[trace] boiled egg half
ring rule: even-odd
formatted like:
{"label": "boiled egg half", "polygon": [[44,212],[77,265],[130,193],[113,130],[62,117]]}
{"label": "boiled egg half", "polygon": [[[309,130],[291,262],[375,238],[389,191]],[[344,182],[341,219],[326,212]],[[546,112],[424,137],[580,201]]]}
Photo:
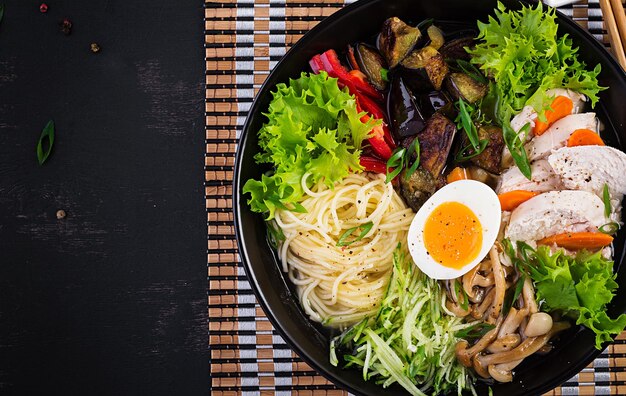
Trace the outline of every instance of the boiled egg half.
{"label": "boiled egg half", "polygon": [[498,197],[490,187],[483,183],[471,180],[460,180],[447,185],[439,190],[426,201],[414,218],[408,232],[408,245],[411,256],[420,270],[433,279],[452,279],[462,276],[479,263],[488,253],[497,238],[501,221],[501,211]]}

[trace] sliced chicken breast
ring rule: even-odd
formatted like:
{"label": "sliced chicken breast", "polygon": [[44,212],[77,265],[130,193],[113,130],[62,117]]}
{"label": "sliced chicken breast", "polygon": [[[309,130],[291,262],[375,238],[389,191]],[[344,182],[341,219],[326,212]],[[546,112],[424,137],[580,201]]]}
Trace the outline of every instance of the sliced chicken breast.
{"label": "sliced chicken breast", "polygon": [[[531,131],[534,126],[536,118],[537,118],[537,114],[534,108],[530,106],[525,106],[522,111],[512,118],[510,123],[513,130],[517,132],[526,124],[529,123],[531,124]],[[532,137],[532,133],[529,133],[526,138],[527,141]]]}
{"label": "sliced chicken breast", "polygon": [[557,190],[562,188],[561,179],[553,170],[548,161],[544,159],[540,159],[531,163],[532,180],[527,179],[521,172],[517,166],[511,167],[502,174],[502,180],[497,193],[505,193],[510,191],[519,190],[542,192]]}
{"label": "sliced chicken breast", "polygon": [[541,135],[534,138],[526,145],[526,149],[530,162],[539,159],[544,158],[550,154],[552,150],[565,146],[568,139],[573,132],[578,129],[589,129],[597,132],[597,125],[595,113],[589,112],[590,113],[573,114],[565,117],[557,121],[551,126]]}
{"label": "sliced chicken breast", "polygon": [[589,191],[601,196],[605,183],[608,185],[612,197],[620,197],[626,193],[626,154],[612,147],[591,145],[593,146],[586,146],[564,147],[554,151],[548,158],[548,163],[560,177],[566,189]]}
{"label": "sliced chicken breast", "polygon": [[504,235],[512,240],[536,241],[552,235],[571,232],[594,231],[607,222],[604,216],[604,205],[601,199],[592,192],[563,190],[547,192],[534,197],[518,206],[511,214],[510,220]]}

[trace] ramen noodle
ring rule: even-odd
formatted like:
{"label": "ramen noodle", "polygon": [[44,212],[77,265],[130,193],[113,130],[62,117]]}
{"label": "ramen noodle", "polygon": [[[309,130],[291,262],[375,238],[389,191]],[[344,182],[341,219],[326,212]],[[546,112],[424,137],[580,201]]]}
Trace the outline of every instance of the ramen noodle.
{"label": "ramen noodle", "polygon": [[[303,213],[278,209],[275,220],[286,238],[279,248],[283,269],[296,287],[301,305],[312,320],[334,327],[346,327],[375,312],[387,286],[392,267],[393,251],[399,243],[406,240],[407,231],[414,215],[395,191],[391,183],[386,183],[383,175],[365,173],[350,175],[330,189],[321,182],[309,189],[306,185],[306,175],[302,182],[306,197],[300,202],[307,212]],[[343,236],[348,239],[348,244],[344,246],[340,242]],[[359,233],[366,233],[359,240]]]}

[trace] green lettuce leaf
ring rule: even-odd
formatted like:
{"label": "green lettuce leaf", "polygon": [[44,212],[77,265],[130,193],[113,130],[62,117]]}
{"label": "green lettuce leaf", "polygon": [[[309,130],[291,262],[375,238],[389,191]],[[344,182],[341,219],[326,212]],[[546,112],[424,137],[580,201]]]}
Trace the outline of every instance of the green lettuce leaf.
{"label": "green lettuce leaf", "polygon": [[593,107],[598,102],[598,93],[605,88],[599,86],[597,79],[600,69],[599,64],[592,70],[587,70],[585,63],[578,59],[577,48],[572,47],[572,40],[565,35],[559,36],[555,10],[551,8],[544,9],[540,1],[535,7],[525,5],[518,11],[507,11],[503,4],[499,2],[494,16],[490,16],[487,23],[478,22],[479,34],[479,43],[472,49],[468,51],[472,56],[472,62],[478,65],[487,75],[492,76],[496,82],[493,86],[499,99],[496,114],[497,119],[500,123],[509,121],[503,116],[508,113],[516,114],[529,104],[539,112],[551,102],[552,98],[547,98],[546,91],[553,88],[568,88],[582,93],[588,96]]}
{"label": "green lettuce leaf", "polygon": [[272,220],[276,209],[294,209],[303,196],[302,179],[304,175],[311,174],[306,180],[308,187],[321,181],[331,188],[351,172],[358,172],[362,170],[359,161],[362,144],[378,121],[371,120],[365,123],[360,120],[364,114],[357,111],[355,98],[345,89],[340,89],[336,80],[323,72],[319,74],[302,73],[300,78],[290,80],[289,84],[278,84],[266,114],[267,120],[258,133],[259,144],[261,151],[254,157],[258,164],[268,163],[274,167],[274,173],[263,175],[260,180],[249,179],[243,187],[244,194],[251,194],[248,203],[253,211],[266,214],[266,220]]}
{"label": "green lettuce leaf", "polygon": [[619,334],[626,326],[626,315],[623,314],[613,320],[606,314],[606,307],[614,297],[614,293],[618,286],[615,280],[616,276],[613,272],[613,261],[606,259],[598,252],[592,254],[584,251],[573,257],[567,255],[561,250],[552,253],[549,247],[541,246],[529,255],[528,270],[535,284],[537,299],[541,304],[541,309],[548,312],[557,310],[576,319],[577,323],[585,326],[594,331],[596,335],[596,346],[599,350],[603,343],[611,340],[611,335]]}

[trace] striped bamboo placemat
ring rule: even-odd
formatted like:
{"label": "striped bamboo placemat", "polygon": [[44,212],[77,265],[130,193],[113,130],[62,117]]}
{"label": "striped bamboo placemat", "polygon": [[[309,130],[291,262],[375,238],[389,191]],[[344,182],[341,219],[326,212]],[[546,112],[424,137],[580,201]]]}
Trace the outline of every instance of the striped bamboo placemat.
{"label": "striped bamboo placemat", "polygon": [[[257,303],[240,263],[235,240],[231,199],[234,158],[238,138],[254,96],[273,67],[289,47],[318,22],[352,0],[226,0],[205,2],[206,94],[206,202],[208,225],[208,255],[209,367],[212,395],[296,394],[301,395],[344,395],[348,393],[338,389],[300,360],[273,328]],[[586,369],[549,394],[554,395],[591,395],[626,394],[626,333]],[[600,41],[608,43],[598,0],[587,0],[561,10],[591,32]]]}

